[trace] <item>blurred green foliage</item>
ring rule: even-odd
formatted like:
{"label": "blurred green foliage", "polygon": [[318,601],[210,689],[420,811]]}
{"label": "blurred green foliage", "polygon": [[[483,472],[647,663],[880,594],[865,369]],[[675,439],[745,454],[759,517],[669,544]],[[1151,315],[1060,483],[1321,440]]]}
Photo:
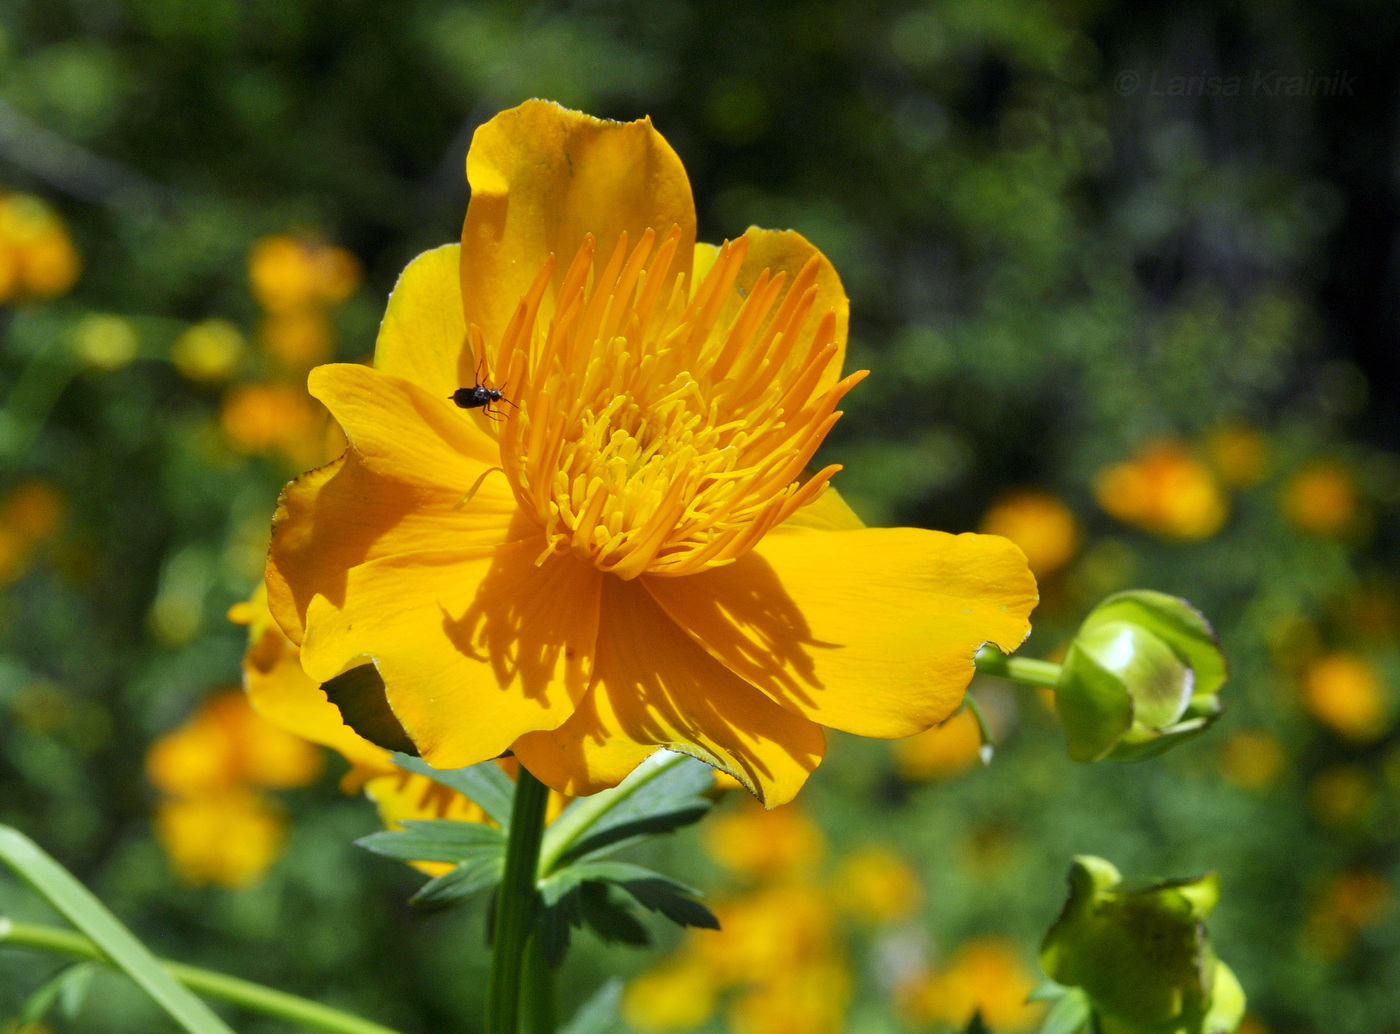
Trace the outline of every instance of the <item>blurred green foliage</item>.
{"label": "blurred green foliage", "polygon": [[[0,814],[67,863],[160,953],[279,985],[414,1031],[477,1029],[485,962],[478,911],[419,918],[402,903],[419,881],[409,870],[349,846],[377,823],[368,803],[339,795],[333,779],[280,795],[292,818],[286,852],[258,884],[240,891],[180,884],[153,836],[144,752],[216,689],[236,683],[244,636],[223,614],[254,586],[277,487],[299,468],[275,451],[233,447],[219,420],[233,387],[183,376],[170,359],[179,336],[212,317],[259,337],[246,256],[268,233],[315,233],[357,255],[365,282],[330,313],[339,358],[366,357],[387,290],[410,256],[456,236],[467,197],[461,165],[473,128],[500,109],[537,94],[611,118],[651,115],[692,174],[704,240],[736,235],[751,223],[802,230],[835,261],[853,301],[852,365],[872,368],[827,447],[842,490],[867,520],[969,531],[1006,491],[1032,485],[1062,498],[1082,528],[1079,552],[1045,579],[1030,654],[1048,656],[1106,593],[1141,586],[1187,597],[1215,622],[1232,665],[1221,721],[1194,742],[1142,766],[1075,767],[1036,696],[988,681],[976,689],[1002,740],[994,765],[926,786],[896,776],[888,744],[838,738],[803,800],[837,847],[893,839],[921,873],[927,901],[915,926],[937,955],[981,933],[1004,934],[1032,952],[1056,912],[1070,855],[1101,854],[1135,878],[1218,870],[1224,889],[1212,933],[1268,1030],[1358,1034],[1400,1026],[1400,911],[1389,906],[1399,868],[1395,517],[1399,495],[1392,269],[1396,10],[1356,0],[1332,14],[1247,0],[1166,8],[1018,0],[547,3],[331,0],[18,0],[0,7],[0,181],[46,199],[68,222],[85,270],[68,296],[0,309],[0,492],[35,483],[56,489],[64,509],[56,531],[20,543],[0,608]],[[1217,532],[1174,538],[1113,519],[1094,496],[1097,472],[1164,438],[1213,461],[1228,515]],[[101,976],[73,1030],[150,1031],[160,1023],[116,978]],[[880,945],[860,947],[851,1031],[903,1030],[886,1002]],[[1257,71],[1354,71],[1355,96],[1285,97],[1249,90]],[[565,1012],[612,970],[639,970],[649,958],[587,942],[568,961]],[[56,963],[4,951],[0,1015],[12,1014]],[[1236,424],[1259,431],[1262,457],[1248,477],[1228,474],[1209,435]],[[1242,75],[1241,96],[1160,96],[1154,82],[1204,72]],[[292,380],[257,349],[231,373],[235,386]],[[1311,462],[1331,464],[1345,507],[1296,487]],[[717,879],[680,839],[657,865],[699,882]],[[34,919],[34,902],[3,883],[3,908]],[[1362,666],[1350,682],[1317,663],[1341,655]],[[1360,693],[1364,721],[1336,716]]]}

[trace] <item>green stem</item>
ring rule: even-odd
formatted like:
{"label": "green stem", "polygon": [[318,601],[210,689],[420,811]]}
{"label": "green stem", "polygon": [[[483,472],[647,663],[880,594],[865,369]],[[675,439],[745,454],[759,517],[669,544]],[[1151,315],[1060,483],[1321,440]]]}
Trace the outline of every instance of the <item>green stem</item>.
{"label": "green stem", "polygon": [[1016,657],[1008,657],[992,647],[985,647],[974,657],[978,674],[995,676],[1032,687],[1054,688],[1059,682],[1061,666],[1052,662]]}
{"label": "green stem", "polygon": [[554,1003],[553,974],[545,958],[539,935],[531,935],[527,943],[524,963],[521,994],[521,1034],[553,1034],[557,1026]]}
{"label": "green stem", "polygon": [[487,995],[486,1034],[520,1034],[520,1000],[526,942],[535,906],[538,865],[549,789],[521,765],[518,773],[509,829],[503,878],[497,892],[493,939],[493,955]]}
{"label": "green stem", "polygon": [[[196,993],[330,1034],[398,1034],[392,1029],[302,998],[231,976],[161,959],[161,965],[179,982]],[[17,922],[0,917],[0,944],[19,946],[85,959],[91,959],[107,964],[107,959],[93,942],[84,936],[57,927]]]}

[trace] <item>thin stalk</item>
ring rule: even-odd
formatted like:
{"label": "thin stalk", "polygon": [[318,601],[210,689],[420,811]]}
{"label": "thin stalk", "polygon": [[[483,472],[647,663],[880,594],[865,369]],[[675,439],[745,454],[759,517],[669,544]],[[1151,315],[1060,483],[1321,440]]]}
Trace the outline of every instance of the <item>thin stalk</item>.
{"label": "thin stalk", "polygon": [[553,1034],[557,1026],[552,972],[545,958],[539,935],[529,936],[523,967],[521,998],[521,1034]]}
{"label": "thin stalk", "polygon": [[977,674],[990,675],[1033,687],[1054,688],[1058,683],[1062,666],[1052,662],[1016,657],[1008,657],[992,647],[984,647],[975,657]]}
{"label": "thin stalk", "polygon": [[[235,977],[167,960],[160,960],[161,965],[178,981],[193,992],[328,1034],[398,1034],[392,1029],[303,998]],[[109,964],[107,959],[93,942],[81,934],[50,926],[17,922],[0,917],[0,944],[24,947]]]}
{"label": "thin stalk", "polygon": [[493,951],[487,998],[486,1034],[520,1034],[520,1003],[526,944],[535,905],[538,863],[549,790],[522,765],[518,772],[507,843],[503,879],[497,891],[493,933]]}

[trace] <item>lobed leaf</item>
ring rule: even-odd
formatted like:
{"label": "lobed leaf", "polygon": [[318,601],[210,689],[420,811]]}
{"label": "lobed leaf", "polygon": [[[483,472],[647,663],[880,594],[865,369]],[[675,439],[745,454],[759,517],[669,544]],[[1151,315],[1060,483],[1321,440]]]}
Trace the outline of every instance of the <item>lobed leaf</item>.
{"label": "lobed leaf", "polygon": [[436,769],[420,758],[397,752],[392,759],[398,767],[427,777],[463,795],[481,807],[493,821],[497,823],[503,833],[508,830],[515,788],[514,783],[493,760],[457,769]]}
{"label": "lobed leaf", "polygon": [[503,852],[480,855],[429,881],[410,898],[410,904],[427,909],[441,908],[485,890],[492,889],[500,883],[504,869]]}
{"label": "lobed leaf", "polygon": [[457,863],[466,862],[491,853],[503,856],[506,840],[498,828],[478,823],[449,820],[410,820],[403,823],[404,831],[384,831],[370,834],[355,841],[357,845],[378,854],[402,860]]}

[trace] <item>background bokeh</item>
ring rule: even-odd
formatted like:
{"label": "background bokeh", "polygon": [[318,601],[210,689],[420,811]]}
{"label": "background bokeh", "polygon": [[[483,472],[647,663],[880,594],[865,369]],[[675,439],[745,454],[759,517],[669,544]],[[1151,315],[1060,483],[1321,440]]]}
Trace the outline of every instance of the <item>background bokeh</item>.
{"label": "background bokeh", "polygon": [[[841,738],[792,810],[756,817],[734,793],[718,817],[658,848],[658,864],[710,890],[729,923],[724,951],[688,937],[670,958],[581,940],[564,971],[565,1012],[612,971],[636,974],[627,1014],[641,1029],[811,1033],[945,1030],[981,1003],[994,1031],[1024,1029],[1037,942],[1058,911],[1071,854],[1102,854],[1135,880],[1219,871],[1225,891],[1211,929],[1251,997],[1250,1031],[1359,1034],[1400,1029],[1400,733],[1396,729],[1400,461],[1398,8],[1383,2],[1048,3],[1043,0],[451,3],[440,0],[15,0],[0,6],[0,689],[0,820],[21,828],[73,869],[159,952],[342,1005],[410,1032],[478,1030],[485,957],[479,904],[424,917],[403,904],[422,876],[350,845],[379,824],[371,803],[340,793],[341,759],[279,740],[219,692],[237,685],[246,631],[225,617],[256,585],[278,486],[333,448],[303,376],[318,361],[368,357],[386,294],[410,256],[456,236],[467,196],[461,167],[473,128],[502,108],[539,94],[605,117],[651,116],[690,170],[704,240],[760,225],[801,229],[832,258],[853,300],[852,364],[872,369],[826,447],[841,489],[868,522],[1001,531],[1024,545],[1043,582],[1029,654],[1052,657],[1095,601],[1118,588],[1148,587],[1188,596],[1216,623],[1232,665],[1224,718],[1202,738],[1145,765],[1073,766],[1043,698],[984,679],[975,688],[1000,742],[991,766],[980,766],[969,719],[903,745]],[[162,1022],[120,979],[100,977],[77,1017],[50,1016],[53,1030],[154,1031]],[[0,1018],[11,1015],[57,962],[0,950]],[[34,899],[0,880],[0,911],[44,919]],[[771,962],[727,974],[744,950]],[[281,1028],[237,1015],[240,1031]]]}

